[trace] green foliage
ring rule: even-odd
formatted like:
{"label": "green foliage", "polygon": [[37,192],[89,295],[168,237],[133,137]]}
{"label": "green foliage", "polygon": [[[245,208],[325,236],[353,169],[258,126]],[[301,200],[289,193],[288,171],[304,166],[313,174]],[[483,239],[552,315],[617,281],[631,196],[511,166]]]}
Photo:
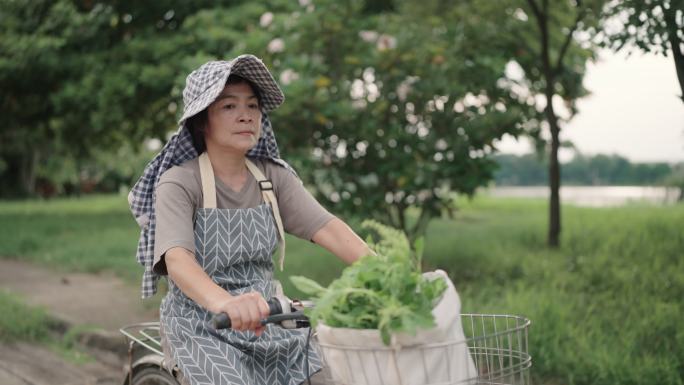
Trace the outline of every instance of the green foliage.
{"label": "green foliage", "polygon": [[[514,61],[519,67],[522,73],[520,77],[511,81],[516,87],[510,87],[520,101],[525,101],[534,108],[526,114],[525,133],[535,141],[537,152],[542,153],[547,151],[549,126],[541,123],[549,118],[543,114],[547,102],[539,103],[534,99],[545,94],[549,83],[550,91],[561,98],[567,111],[567,118],[561,120],[570,120],[577,112],[576,101],[588,93],[582,86],[587,62],[595,57],[597,46],[592,40],[597,31],[602,0],[594,0],[578,2],[564,0],[551,2],[534,0],[513,0],[499,2],[494,12],[498,12],[499,17],[509,17],[513,26],[507,38],[510,44],[516,47],[516,54]],[[541,25],[545,25],[545,32],[540,31]],[[581,32],[584,38],[578,38]]]}
{"label": "green foliage", "polygon": [[603,34],[603,44],[616,51],[623,50],[633,51],[635,48],[643,52],[650,52],[667,56],[672,55],[682,93],[681,97],[684,102],[684,0],[625,0],[617,1],[613,0],[608,2],[605,10]]}
{"label": "green foliage", "polygon": [[[135,286],[139,285],[141,274],[140,265],[134,260],[135,250],[140,229],[129,212],[125,196],[119,195],[89,195],[82,198],[58,198],[47,200],[0,201],[0,258],[21,258],[58,270],[88,272],[112,271]],[[297,293],[285,275],[292,271],[315,271],[316,280],[326,283],[339,276],[344,264],[323,249],[310,242],[286,235],[288,255],[285,264],[285,272],[275,271],[276,277],[280,279],[288,293]]]}
{"label": "green foliage", "polygon": [[68,331],[65,336],[59,337],[52,332],[54,320],[48,316],[44,309],[25,305],[20,299],[9,293],[0,291],[0,343],[6,344],[21,341],[44,344],[67,360],[77,363],[91,362],[93,358],[81,350],[77,343],[77,336],[82,328],[75,328]]}
{"label": "green foliage", "polygon": [[[606,22],[614,25],[605,25],[605,43],[610,47],[616,50],[637,48],[645,52],[651,52],[667,56],[671,53],[670,34],[674,32],[674,38],[681,42],[684,37],[681,31],[684,26],[681,16],[677,19],[676,14],[684,10],[684,0],[653,0],[649,1],[637,0],[608,1],[605,11]],[[670,25],[669,17],[673,18],[675,25]]]}
{"label": "green foliage", "polygon": [[[498,86],[504,75],[506,64],[516,54],[505,37],[509,22],[485,13],[494,7],[486,4],[422,2],[418,8],[413,2],[399,1],[379,12],[362,12],[365,1],[318,1],[315,5],[290,14],[295,21],[279,24],[285,50],[272,56],[276,71],[290,79],[283,83],[288,100],[275,116],[288,157],[295,155],[303,177],[315,186],[318,198],[341,214],[371,216],[402,230],[412,239],[423,233],[427,223],[449,205],[449,191],[471,194],[491,178],[494,164],[486,155],[492,151],[494,141],[506,133],[517,135],[529,105],[512,99],[508,88]],[[418,207],[420,213],[416,219],[407,215],[409,207]]]}
{"label": "green foliage", "polygon": [[[673,173],[676,167],[665,163],[632,163],[627,159],[618,155],[603,155],[585,156],[581,154],[577,154],[572,160],[563,164],[563,171],[561,178],[563,184],[580,185],[658,185],[669,184],[666,178]],[[494,157],[499,168],[495,174],[496,185],[545,185],[548,180],[547,172],[548,164],[547,159],[540,159],[538,155],[530,154],[518,156],[510,154],[499,154]]]}
{"label": "green foliage", "polygon": [[462,203],[456,221],[435,220],[428,230],[426,262],[449,272],[462,298],[464,312],[488,312],[522,314],[532,320],[529,338],[529,348],[534,361],[532,372],[540,383],[597,384],[681,384],[684,334],[678,330],[684,305],[680,293],[684,291],[684,261],[681,257],[684,244],[681,228],[684,224],[684,205],[661,207],[633,205],[619,208],[581,208],[566,206],[562,247],[552,252],[545,248],[543,233],[547,208],[543,201],[482,198]]}
{"label": "green foliage", "polygon": [[[551,248],[558,247],[561,228],[561,218],[559,193],[560,185],[560,168],[558,158],[558,152],[560,147],[561,115],[556,102],[560,97],[564,102],[567,119],[572,118],[577,111],[576,100],[587,93],[583,86],[583,79],[587,61],[593,57],[596,46],[591,39],[595,32],[603,0],[573,1],[549,1],[526,0],[524,8],[518,8],[523,1],[513,1],[511,9],[515,9],[511,14],[528,28],[522,28],[520,55],[515,59],[524,73],[519,85],[522,90],[519,95],[537,108],[537,114],[529,116],[526,132],[535,140],[538,153],[542,153],[548,146],[550,200],[548,244]],[[584,39],[579,40],[576,34],[584,34]],[[547,146],[546,136],[550,139]]]}
{"label": "green foliage", "polygon": [[567,183],[574,184],[611,185],[653,185],[662,184],[662,180],[671,173],[673,167],[666,163],[632,163],[628,160],[618,155],[596,155],[587,157],[578,154],[573,160],[564,165],[564,172],[562,176],[562,180]]}
{"label": "green foliage", "polygon": [[50,321],[44,310],[30,308],[22,304],[20,300],[7,293],[0,291],[0,323],[0,342],[6,343],[18,340],[37,342],[46,342],[49,338],[49,329],[47,325]]}
{"label": "green foliage", "polygon": [[[116,155],[119,147],[127,145],[137,154],[146,138],[165,139],[168,132],[174,130],[180,95],[185,76],[201,62],[213,57],[223,57],[231,42],[223,39],[226,45],[211,47],[203,41],[200,32],[206,34],[216,30],[191,21],[207,9],[239,7],[240,1],[196,1],[191,4],[169,0],[150,2],[123,1],[119,2],[94,1],[81,3],[68,0],[50,1],[22,1],[0,1],[0,112],[5,118],[0,136],[0,157],[7,166],[0,168],[5,183],[0,190],[2,196],[35,194],[37,185],[48,184],[59,193],[69,189],[68,184],[92,183],[91,179],[81,180],[81,172],[88,174],[87,164],[104,152]],[[40,169],[45,162],[65,163],[65,169],[57,176]],[[223,25],[223,32],[239,36],[240,24],[224,25],[219,18],[212,25]],[[183,29],[186,19],[193,30]],[[239,19],[234,13],[232,21]]]}
{"label": "green foliage", "polygon": [[[3,116],[10,117],[0,138],[0,170],[9,182],[0,194],[47,192],[66,193],[84,184],[100,183],[107,191],[131,179],[118,171],[110,177],[93,168],[106,166],[96,161],[102,152],[120,160],[140,151],[140,144],[147,138],[163,139],[175,127],[185,75],[203,61],[250,52],[262,57],[283,85],[288,102],[272,116],[284,157],[294,165],[308,183],[316,188],[318,197],[341,214],[373,216],[407,232],[412,239],[423,232],[429,220],[449,205],[449,191],[471,194],[492,177],[494,163],[486,156],[493,151],[493,142],[506,133],[517,135],[530,107],[512,95],[509,86],[501,86],[507,63],[517,55],[517,46],[509,37],[518,25],[494,4],[467,2],[453,4],[432,0],[417,5],[409,1],[324,0],[304,5],[282,0],[261,3],[238,1],[184,3],[170,0],[150,3],[93,1],[82,4],[64,0],[53,2],[1,1],[3,23],[0,50],[12,59],[0,59],[0,96]],[[415,220],[406,215],[408,207],[419,205],[421,213]],[[124,156],[116,148],[127,146]]]}
{"label": "green foliage", "polygon": [[343,271],[341,276],[325,288],[308,278],[296,275],[290,278],[298,289],[316,299],[316,307],[307,311],[314,325],[320,322],[333,327],[368,329],[379,329],[384,344],[389,344],[392,333],[405,332],[413,334],[419,329],[434,327],[434,318],[431,312],[436,302],[446,288],[446,283],[442,279],[429,280],[422,276],[420,267],[421,251],[413,255],[406,236],[400,231],[372,221],[364,221],[362,227],[377,231],[381,240],[375,243],[369,238],[369,244],[377,255],[364,256]]}
{"label": "green foliage", "polygon": [[94,272],[108,269],[116,271],[132,282],[138,283],[140,272],[134,258],[139,229],[127,208],[125,196],[90,196],[83,199],[62,199],[51,201],[0,202],[0,255],[7,257],[21,257],[61,269]]}
{"label": "green foliage", "polygon": [[546,185],[548,182],[548,166],[546,161],[537,154],[525,154],[520,156],[511,154],[497,154],[494,158],[497,164],[497,170],[494,175],[494,180],[497,185]]}

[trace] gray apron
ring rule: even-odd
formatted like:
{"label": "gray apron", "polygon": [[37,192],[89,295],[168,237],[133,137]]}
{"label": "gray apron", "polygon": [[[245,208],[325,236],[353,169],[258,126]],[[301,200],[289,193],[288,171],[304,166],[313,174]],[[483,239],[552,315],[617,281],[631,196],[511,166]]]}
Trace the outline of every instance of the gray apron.
{"label": "gray apron", "polygon": [[[305,357],[305,346],[308,329],[288,330],[269,324],[259,338],[252,331],[214,330],[209,322],[213,315],[188,297],[169,279],[169,291],[162,301],[160,312],[160,322],[165,350],[180,369],[185,381],[191,385],[247,385],[268,384],[291,385],[299,384],[306,380]],[[267,202],[254,208],[234,209],[201,208],[197,210],[194,225],[195,253],[197,261],[214,282],[235,296],[257,290],[266,300],[275,294],[272,255],[278,243],[278,233],[272,208]],[[322,368],[321,362],[311,345],[308,356],[309,374],[313,374]],[[203,174],[203,195],[207,196],[209,190],[216,194],[212,171],[210,188],[206,188],[206,178]]]}

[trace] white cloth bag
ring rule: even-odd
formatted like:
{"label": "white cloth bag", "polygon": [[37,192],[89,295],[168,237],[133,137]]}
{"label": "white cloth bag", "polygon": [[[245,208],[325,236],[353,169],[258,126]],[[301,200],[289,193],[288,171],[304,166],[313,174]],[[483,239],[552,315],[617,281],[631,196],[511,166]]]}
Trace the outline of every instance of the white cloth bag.
{"label": "white cloth bag", "polygon": [[461,306],[459,297],[453,284],[444,271],[438,270],[423,274],[430,279],[445,279],[448,286],[439,302],[432,311],[436,322],[436,327],[428,330],[419,330],[415,336],[404,334],[392,334],[390,346],[384,345],[378,330],[368,329],[334,328],[320,323],[316,329],[318,340],[332,378],[335,384],[356,385],[413,385],[440,384],[475,384],[478,372],[469,353],[461,322],[460,310]]}

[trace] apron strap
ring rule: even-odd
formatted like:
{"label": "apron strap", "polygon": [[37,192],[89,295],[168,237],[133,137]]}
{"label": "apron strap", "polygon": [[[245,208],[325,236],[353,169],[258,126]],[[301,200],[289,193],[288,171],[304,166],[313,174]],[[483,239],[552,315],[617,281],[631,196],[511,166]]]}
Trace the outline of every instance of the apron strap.
{"label": "apron strap", "polygon": [[256,179],[263,196],[264,201],[270,204],[273,210],[274,217],[276,222],[281,243],[279,253],[279,265],[281,272],[284,268],[285,248],[285,242],[283,226],[276,197],[273,190],[273,185],[271,180],[266,178],[259,168],[252,162],[246,158],[246,166]]}
{"label": "apron strap", "polygon": [[[245,157],[245,162],[248,169],[257,181],[259,187],[262,193],[264,201],[269,204],[272,208],[280,239],[279,262],[280,269],[283,270],[285,253],[285,244],[284,231],[277,201],[273,189],[272,181],[266,178],[259,168],[252,162]],[[203,152],[199,157],[199,163],[203,194],[203,208],[217,208],[216,195],[215,178],[209,157],[207,153]]]}
{"label": "apron strap", "polygon": [[199,163],[203,194],[203,208],[217,208],[215,181],[213,170],[207,152],[203,152],[199,157]]}

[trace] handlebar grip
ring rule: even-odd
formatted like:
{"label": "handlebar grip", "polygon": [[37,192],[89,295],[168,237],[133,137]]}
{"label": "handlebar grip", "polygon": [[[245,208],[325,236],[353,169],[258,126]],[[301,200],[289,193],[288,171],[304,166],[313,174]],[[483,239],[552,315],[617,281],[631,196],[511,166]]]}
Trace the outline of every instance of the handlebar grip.
{"label": "handlebar grip", "polygon": [[[212,326],[217,330],[222,329],[227,329],[231,328],[231,320],[226,312],[222,312],[212,317],[211,322]],[[269,315],[279,314],[283,313],[282,307],[280,302],[277,298],[273,297],[267,301],[269,308]]]}
{"label": "handlebar grip", "polygon": [[269,315],[283,314],[283,310],[281,302],[278,298],[274,297],[272,297],[267,301],[269,308]]}
{"label": "handlebar grip", "polygon": [[216,330],[223,329],[227,329],[231,328],[231,320],[228,315],[227,313],[223,312],[214,316],[211,321],[212,325]]}

